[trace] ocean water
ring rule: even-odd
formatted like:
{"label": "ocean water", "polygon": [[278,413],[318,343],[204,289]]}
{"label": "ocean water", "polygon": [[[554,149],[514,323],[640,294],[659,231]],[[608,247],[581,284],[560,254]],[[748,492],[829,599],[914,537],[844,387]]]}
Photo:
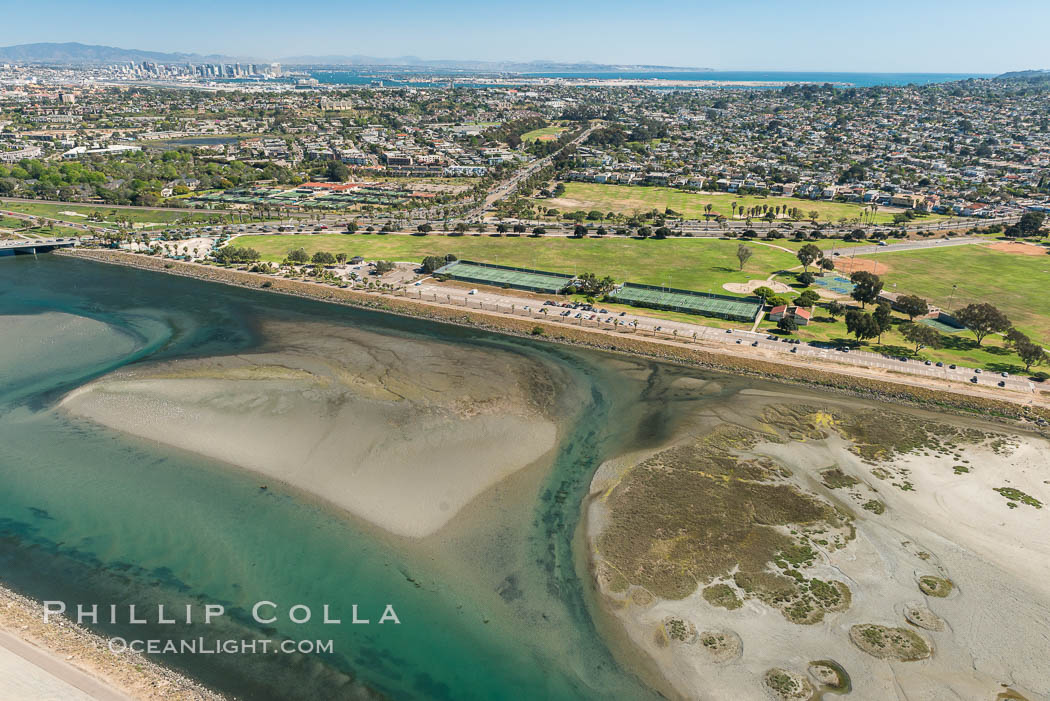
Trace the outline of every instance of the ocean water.
{"label": "ocean water", "polygon": [[[145,625],[101,623],[92,627],[106,637],[333,640],[331,654],[164,655],[159,660],[235,697],[258,699],[396,698],[401,699],[654,699],[645,670],[633,664],[595,603],[578,530],[580,508],[594,468],[627,439],[636,444],[659,440],[674,426],[673,406],[655,391],[654,371],[641,365],[630,379],[586,353],[457,328],[91,262],[44,255],[0,260],[0,582],[31,597],[77,603],[173,610],[222,603],[229,614],[213,626],[159,624],[151,612]],[[512,482],[499,501],[438,538],[415,542],[387,535],[292,490],[273,484],[261,491],[259,479],[240,469],[107,429],[63,413],[55,404],[69,391],[116,368],[131,369],[138,363],[249,352],[269,342],[261,329],[265,320],[291,318],[357,326],[385,334],[508,350],[556,365],[568,374],[563,436],[552,465],[541,472]],[[249,619],[249,606],[262,599],[278,603],[279,621],[264,627]],[[286,618],[292,604],[310,605],[315,617],[301,626]],[[401,625],[376,625],[386,603],[394,605]],[[320,620],[325,603],[344,625],[323,625]],[[349,625],[353,604],[373,625]]]}
{"label": "ocean water", "polygon": [[[972,78],[991,78],[995,74],[915,73],[806,72],[752,71],[712,71],[684,72],[655,72],[534,73],[520,74],[525,78],[608,79],[657,79],[703,81],[741,81],[833,84],[858,87],[920,85],[957,81]],[[381,80],[388,86],[424,87],[432,84],[398,74],[385,74],[375,69],[363,69],[359,71],[347,70],[312,70],[309,74],[323,84],[344,85],[368,85],[374,80]],[[450,81],[457,85],[486,87],[479,83],[455,83],[456,74],[447,75],[435,73],[433,77],[445,84]]]}

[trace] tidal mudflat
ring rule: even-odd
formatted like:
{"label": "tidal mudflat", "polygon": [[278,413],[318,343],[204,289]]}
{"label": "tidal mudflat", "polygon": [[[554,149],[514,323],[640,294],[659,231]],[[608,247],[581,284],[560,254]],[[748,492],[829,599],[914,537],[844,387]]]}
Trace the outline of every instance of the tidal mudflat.
{"label": "tidal mudflat", "polygon": [[997,426],[890,406],[861,403],[766,387],[695,408],[693,426],[665,444],[625,460],[609,461],[594,475],[588,531],[595,553],[595,572],[607,606],[625,623],[635,644],[652,656],[683,697],[803,699],[851,690],[861,698],[995,699],[1005,690],[1031,700],[1050,694],[1050,663],[1046,643],[1050,630],[1050,509],[1050,444],[1041,437],[1014,433]]}
{"label": "tidal mudflat", "polygon": [[[0,283],[0,316],[17,324],[19,334],[0,337],[6,382],[0,393],[0,572],[6,585],[29,597],[154,606],[223,602],[232,614],[211,637],[333,638],[333,653],[272,656],[154,658],[224,693],[245,698],[393,698],[458,699],[519,698],[803,698],[849,691],[859,698],[993,698],[1002,691],[1035,700],[1046,693],[1050,565],[1047,442],[1003,427],[636,358],[612,355],[83,261],[43,258],[11,261]],[[392,602],[401,621],[393,626],[256,625],[247,612],[259,600],[330,607],[348,620],[355,604],[374,620]],[[98,625],[101,635],[127,634],[129,627]]]}
{"label": "tidal mudflat", "polygon": [[115,372],[77,390],[62,400],[63,409],[113,428],[230,463],[290,484],[399,536],[421,537],[434,533],[473,499],[504,478],[540,459],[556,446],[557,428],[553,412],[557,380],[550,369],[502,351],[465,348],[448,343],[394,338],[363,329],[308,322],[268,322],[261,328],[268,350],[227,356],[172,361]]}

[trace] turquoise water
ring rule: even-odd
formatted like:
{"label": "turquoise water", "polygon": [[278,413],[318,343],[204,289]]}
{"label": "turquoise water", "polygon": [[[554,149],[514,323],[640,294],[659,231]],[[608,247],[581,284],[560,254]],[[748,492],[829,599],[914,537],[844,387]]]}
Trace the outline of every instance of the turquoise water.
{"label": "turquoise water", "polygon": [[[332,639],[332,654],[166,655],[160,660],[220,690],[247,699],[302,699],[387,697],[430,699],[649,698],[654,694],[610,652],[574,539],[582,500],[594,469],[622,432],[636,440],[655,440],[674,423],[664,396],[647,405],[645,392],[582,353],[483,333],[118,267],[46,255],[0,262],[0,582],[34,598],[143,607],[224,604],[230,614],[215,626],[100,624],[96,631],[131,638]],[[66,392],[113,369],[156,360],[228,354],[266,347],[261,322],[291,318],[354,325],[382,333],[511,350],[566,369],[570,377],[563,439],[552,467],[534,482],[521,481],[521,509],[507,504],[504,518],[483,517],[481,528],[462,528],[446,538],[415,543],[385,535],[279,485],[260,491],[258,480],[242,470],[102,428],[54,409]],[[293,603],[311,606],[315,619],[299,626],[283,617],[267,628],[250,621],[247,608],[260,599],[276,602],[283,614]],[[394,605],[401,625],[349,626],[352,605],[375,623],[386,604]],[[76,342],[37,327],[56,318],[77,320]],[[331,627],[317,622],[325,603],[345,624]]]}

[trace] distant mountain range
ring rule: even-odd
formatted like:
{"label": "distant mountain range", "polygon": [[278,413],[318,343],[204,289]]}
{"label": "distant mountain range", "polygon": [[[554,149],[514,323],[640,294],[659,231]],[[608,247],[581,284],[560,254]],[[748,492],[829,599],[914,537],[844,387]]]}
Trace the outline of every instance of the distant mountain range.
{"label": "distant mountain range", "polygon": [[[468,60],[428,60],[413,56],[387,58],[358,55],[318,55],[314,56],[296,56],[277,59],[281,64],[307,66],[377,66],[455,71],[459,70],[487,72],[637,72],[708,71],[712,69],[650,65],[607,65],[588,62],[572,63],[547,61],[511,62]],[[274,59],[266,59],[185,53],[169,53],[75,43],[39,43],[0,47],[0,61],[21,63],[75,65],[94,65],[127,62],[190,63],[243,62],[252,63],[269,62]]]}
{"label": "distant mountain range", "polygon": [[233,61],[238,60],[229,56],[180,53],[168,53],[73,43],[39,43],[0,47],[0,61],[43,64],[100,64],[149,61],[167,63]]}

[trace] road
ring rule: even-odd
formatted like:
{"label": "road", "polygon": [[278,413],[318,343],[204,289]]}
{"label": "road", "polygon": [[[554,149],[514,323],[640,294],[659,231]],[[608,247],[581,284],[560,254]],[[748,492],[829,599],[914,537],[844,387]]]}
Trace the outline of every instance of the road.
{"label": "road", "polygon": [[520,182],[550,164],[555,156],[569,146],[575,146],[587,139],[593,132],[601,126],[601,122],[593,124],[561,149],[549,155],[534,161],[513,175],[510,179],[495,186],[485,198],[482,204],[467,212],[464,218],[470,220],[476,219],[493,206],[497,202],[507,197],[514,192]]}

